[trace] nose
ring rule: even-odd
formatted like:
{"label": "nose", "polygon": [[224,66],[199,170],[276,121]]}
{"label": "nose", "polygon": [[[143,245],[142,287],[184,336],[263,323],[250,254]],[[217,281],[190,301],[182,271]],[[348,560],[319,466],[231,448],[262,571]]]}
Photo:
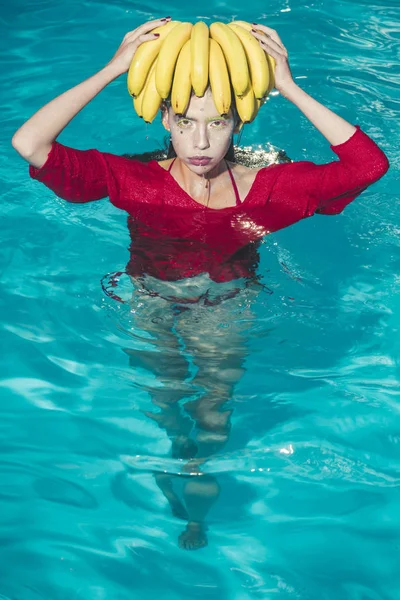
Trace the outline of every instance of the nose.
{"label": "nose", "polygon": [[210,147],[209,138],[208,140],[207,126],[205,125],[199,125],[197,129],[196,128],[194,143],[195,147],[199,149],[200,150],[204,150]]}

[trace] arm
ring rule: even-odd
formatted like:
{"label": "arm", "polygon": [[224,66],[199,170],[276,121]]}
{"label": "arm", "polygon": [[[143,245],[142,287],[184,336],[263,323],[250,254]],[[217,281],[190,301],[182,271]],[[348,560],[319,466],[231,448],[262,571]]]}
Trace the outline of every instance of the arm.
{"label": "arm", "polygon": [[301,110],[301,111],[312,123],[328,141],[333,146],[337,146],[347,141],[356,132],[356,128],[344,119],[323,105],[313,98],[293,82],[292,86],[288,86],[285,92],[285,97]]}
{"label": "arm", "polygon": [[126,35],[113,58],[106,66],[93,76],[57,97],[43,107],[19,128],[12,138],[12,145],[21,156],[36,168],[42,167],[46,161],[54,142],[60,133],[77,114],[112,81],[122,74],[128,71],[131,61],[136,50],[142,42],[156,39],[157,35],[149,32],[156,27],[165,24],[167,20],[158,20],[146,23]]}
{"label": "arm", "polygon": [[318,165],[306,161],[285,165],[285,169],[281,169],[274,188],[273,199],[283,205],[299,219],[317,212],[325,214],[337,214],[371,184],[375,182],[385,174],[389,167],[389,162],[383,151],[359,127],[355,127],[313,98],[298,86],[293,80],[288,62],[288,53],[276,31],[266,26],[253,24],[256,29],[252,33],[259,41],[261,46],[275,61],[275,87],[283,96],[296,105],[330,143],[339,160],[323,165]]}
{"label": "arm", "polygon": [[371,138],[364,133],[357,124],[354,134],[347,140],[341,144],[335,146],[331,145],[332,151],[338,156],[340,160],[320,165],[309,161],[302,161],[277,165],[277,174],[270,196],[271,205],[279,206],[281,211],[287,214],[291,223],[312,215],[317,212],[321,214],[334,215],[338,214],[370,185],[382,177],[390,167],[387,157]]}
{"label": "arm", "polygon": [[361,131],[360,126],[355,127],[313,98],[294,83],[286,87],[285,94],[286,98],[299,108],[329,142],[331,148],[340,159],[324,165],[319,165],[309,162],[298,163],[299,170],[293,170],[297,183],[308,196],[307,216],[317,213],[329,215],[334,215],[339,213],[369,186],[379,180],[387,171],[389,167],[389,161],[384,153],[371,138]]}
{"label": "arm", "polygon": [[298,107],[303,113],[329,142],[333,146],[337,146],[347,141],[356,131],[355,127],[310,96],[295,83],[292,76],[288,60],[288,52],[277,32],[273,29],[267,26],[253,23],[253,34],[259,42],[261,47],[275,61],[274,78],[275,88],[286,98]]}
{"label": "arm", "polygon": [[113,65],[108,65],[88,79],[52,100],[38,111],[19,128],[12,138],[12,145],[17,152],[34,167],[39,168],[43,166],[47,159],[53,143],[61,132],[76,115],[113,80],[119,76]]}

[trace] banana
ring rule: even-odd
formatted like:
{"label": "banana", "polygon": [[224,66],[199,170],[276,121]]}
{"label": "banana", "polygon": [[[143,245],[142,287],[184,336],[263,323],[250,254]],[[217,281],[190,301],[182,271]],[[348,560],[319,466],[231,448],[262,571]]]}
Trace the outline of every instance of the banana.
{"label": "banana", "polygon": [[156,87],[155,78],[158,59],[156,59],[151,68],[148,77],[146,81],[141,108],[143,119],[148,123],[152,123],[152,122],[157,114],[161,104],[162,99],[158,93]]}
{"label": "banana", "polygon": [[151,66],[148,75],[140,93],[136,96],[133,99],[133,106],[138,116],[141,118],[143,117],[143,113],[142,108],[144,93],[148,82],[149,76],[152,70],[152,64]]}
{"label": "banana", "polygon": [[[268,90],[270,90],[265,95],[267,96],[273,88],[275,84],[274,71],[275,73],[276,62],[274,58],[265,52],[267,60],[269,64],[270,78]],[[231,25],[236,25],[241,27],[245,29],[250,32],[254,27],[249,23],[244,21],[234,21],[228,24]],[[264,31],[258,30],[260,34],[264,34]]]}
{"label": "banana", "polygon": [[207,25],[204,22],[200,21],[193,26],[191,33],[191,83],[195,93],[199,97],[203,96],[208,85],[209,69],[209,30]]}
{"label": "banana", "polygon": [[214,39],[210,38],[209,41],[209,77],[211,89],[215,105],[219,114],[224,115],[228,114],[231,104],[231,89],[228,71],[224,55],[220,46]]}
{"label": "banana", "polygon": [[165,38],[159,52],[155,74],[156,87],[159,95],[165,100],[168,96],[172,86],[173,76],[176,63],[178,56],[183,46],[190,38],[192,27],[191,23],[184,22],[177,25]]}
{"label": "banana", "polygon": [[235,94],[236,107],[238,114],[240,118],[243,123],[250,123],[254,118],[258,110],[254,93],[253,89],[250,84],[246,92],[243,96],[238,96]]}
{"label": "banana", "polygon": [[250,122],[253,122],[257,115],[259,110],[264,103],[266,101],[263,99],[259,99],[255,98],[255,108]]}
{"label": "banana", "polygon": [[127,83],[129,94],[134,97],[139,95],[143,88],[148,74],[153,63],[157,56],[164,41],[167,36],[179,23],[178,21],[171,21],[166,24],[156,28],[151,32],[160,34],[159,38],[142,43],[137,49],[132,59],[130,67],[128,71]]}
{"label": "banana", "polygon": [[145,83],[142,90],[139,95],[133,98],[133,106],[136,112],[139,117],[142,117],[142,105],[144,92],[146,85]]}
{"label": "banana", "polygon": [[266,98],[261,99],[257,99],[256,97],[256,104],[257,112],[261,107],[266,101]]}
{"label": "banana", "polygon": [[266,93],[265,96],[268,96],[272,90],[275,86],[275,72],[276,62],[274,58],[268,54],[266,52],[266,56],[269,68],[270,76],[270,80],[268,88]]}
{"label": "banana", "polygon": [[171,99],[171,104],[173,109],[176,114],[182,114],[186,111],[191,95],[191,89],[192,87],[190,75],[191,55],[191,40],[188,40],[184,45],[181,50],[177,60],[172,86]]}
{"label": "banana", "polygon": [[210,35],[221,47],[224,53],[228,67],[232,84],[236,95],[240,97],[245,94],[250,82],[250,78],[246,55],[242,45],[238,37],[226,24],[219,22],[213,22],[210,27]]}
{"label": "banana", "polygon": [[240,26],[230,23],[228,25],[240,40],[244,48],[248,62],[253,90],[256,98],[263,98],[268,89],[270,81],[270,74],[266,54],[255,37],[247,30]]}
{"label": "banana", "polygon": [[275,60],[264,51],[251,33],[252,25],[244,21],[237,21],[227,24],[219,22],[212,23],[209,30],[205,22],[197,22],[193,27],[191,23],[173,21],[152,31],[161,35],[158,39],[143,43],[138,48],[132,60],[128,74],[128,91],[134,97],[133,104],[137,114],[150,124],[157,114],[163,98],[167,98],[171,92],[171,104],[176,114],[185,114],[193,88],[195,96],[203,96],[209,83],[217,110],[222,115],[226,115],[231,107],[233,90],[237,111],[242,123],[252,122],[274,85]]}
{"label": "banana", "polygon": [[228,24],[231,25],[235,25],[240,26],[244,28],[248,31],[251,31],[253,28],[253,26],[249,23],[245,21],[237,20],[239,21],[233,21]]}

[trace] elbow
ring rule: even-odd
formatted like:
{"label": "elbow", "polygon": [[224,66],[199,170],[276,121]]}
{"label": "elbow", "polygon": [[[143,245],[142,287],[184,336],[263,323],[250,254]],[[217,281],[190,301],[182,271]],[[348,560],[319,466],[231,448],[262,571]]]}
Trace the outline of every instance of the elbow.
{"label": "elbow", "polygon": [[22,138],[18,131],[13,135],[11,142],[12,146],[16,151],[19,155],[20,154],[23,158],[28,159],[33,153],[32,145],[27,142],[27,140]]}
{"label": "elbow", "polygon": [[386,174],[390,167],[389,161],[386,155],[382,151],[380,154],[363,167],[361,175],[358,170],[353,170],[350,176],[353,181],[359,183],[359,188],[363,188],[365,189],[379,180]]}
{"label": "elbow", "polygon": [[386,155],[384,153],[382,159],[380,166],[380,170],[381,172],[380,177],[381,177],[386,174],[390,167],[390,163]]}
{"label": "elbow", "polygon": [[20,153],[21,146],[19,136],[17,131],[13,136],[11,142],[13,148],[19,153]]}
{"label": "elbow", "polygon": [[388,159],[385,153],[381,152],[381,156],[371,165],[368,179],[369,179],[368,183],[373,183],[377,181],[385,175],[390,168],[390,164]]}

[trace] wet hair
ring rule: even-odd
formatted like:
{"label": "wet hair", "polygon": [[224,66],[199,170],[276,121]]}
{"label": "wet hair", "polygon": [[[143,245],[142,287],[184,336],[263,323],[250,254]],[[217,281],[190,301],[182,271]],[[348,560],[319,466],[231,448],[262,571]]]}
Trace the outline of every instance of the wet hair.
{"label": "wet hair", "polygon": [[[237,163],[252,168],[259,168],[278,163],[287,163],[294,162],[287,155],[284,150],[276,149],[268,149],[258,148],[254,151],[252,147],[242,147],[234,145],[233,140],[224,158],[230,162]],[[145,163],[153,160],[162,161],[176,156],[175,152],[170,141],[169,136],[165,136],[163,141],[165,147],[142,153],[134,154],[124,154],[123,157]]]}
{"label": "wet hair", "polygon": [[[163,138],[164,147],[150,151],[136,154],[124,154],[123,157],[135,160],[142,162],[149,162],[152,160],[160,161],[177,157],[176,153],[169,136],[168,135]],[[233,138],[226,154],[224,158],[230,162],[236,162],[235,147],[234,148]]]}

